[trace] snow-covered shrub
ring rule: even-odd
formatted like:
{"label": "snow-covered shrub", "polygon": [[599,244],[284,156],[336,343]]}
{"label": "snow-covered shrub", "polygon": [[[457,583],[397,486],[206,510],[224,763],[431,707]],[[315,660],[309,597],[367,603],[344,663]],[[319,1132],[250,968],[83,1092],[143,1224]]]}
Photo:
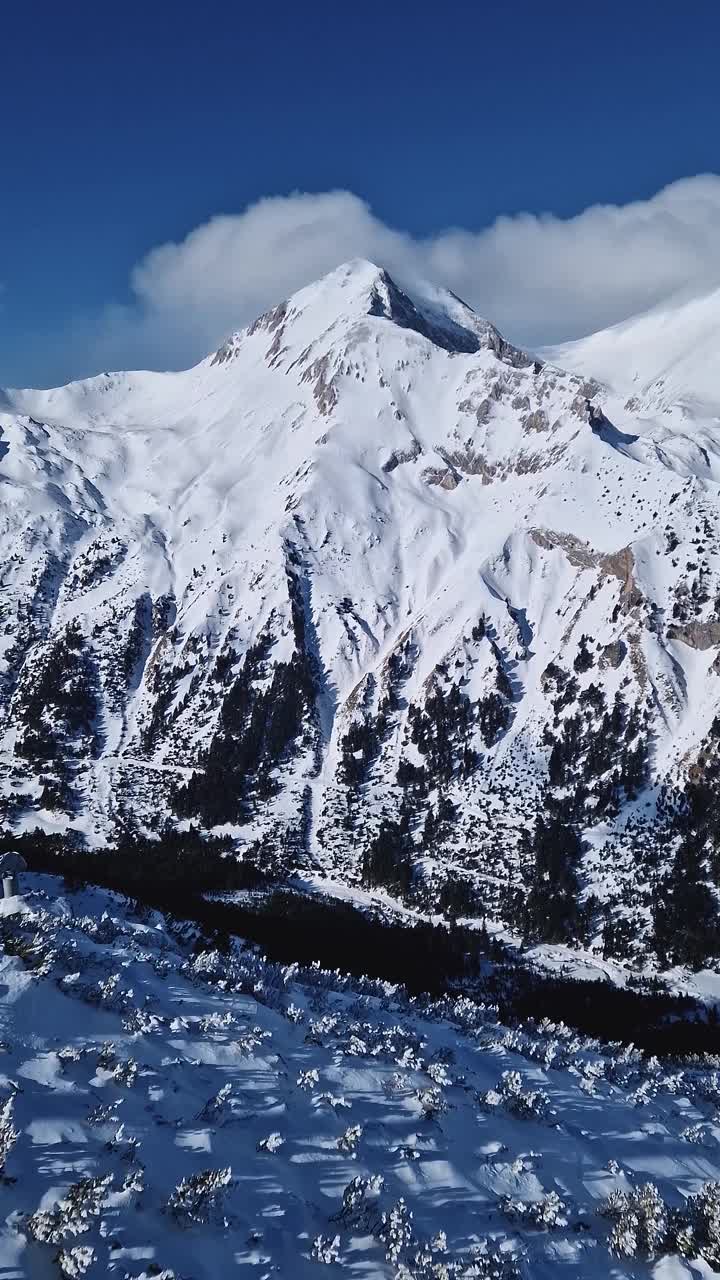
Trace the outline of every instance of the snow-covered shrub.
{"label": "snow-covered shrub", "polygon": [[511,1113],[521,1117],[541,1119],[546,1116],[549,1106],[549,1097],[541,1090],[524,1090],[521,1073],[514,1071],[507,1071],[502,1074],[497,1090],[490,1090],[482,1096],[482,1102],[488,1107],[502,1106]]}
{"label": "snow-covered shrub", "polygon": [[413,1216],[402,1196],[389,1211],[383,1212],[380,1225],[377,1234],[384,1246],[387,1260],[397,1267],[401,1261],[405,1252],[410,1248],[413,1238],[412,1220]]}
{"label": "snow-covered shrub", "polygon": [[183,1179],[177,1186],[169,1198],[166,1209],[180,1225],[201,1224],[207,1222],[218,1206],[223,1193],[230,1185],[232,1178],[231,1167],[220,1169],[210,1169],[202,1171]]}
{"label": "snow-covered shrub", "polygon": [[90,1229],[91,1219],[99,1214],[113,1179],[112,1174],[105,1177],[90,1177],[82,1179],[69,1187],[64,1198],[58,1201],[52,1210],[37,1210],[27,1221],[28,1231],[32,1238],[41,1243],[60,1244],[66,1236],[83,1234]]}
{"label": "snow-covered shrub", "polygon": [[539,1229],[552,1230],[558,1227],[567,1225],[567,1220],[565,1216],[566,1206],[559,1196],[554,1190],[537,1200],[528,1202],[517,1200],[511,1197],[505,1197],[501,1203],[502,1210],[508,1218]]}
{"label": "snow-covered shrub", "polygon": [[305,1016],[304,1011],[293,1003],[290,1003],[285,1010],[285,1016],[292,1024],[299,1025],[304,1021]]}
{"label": "snow-covered shrub", "polygon": [[94,992],[89,993],[89,998],[92,1002],[97,1003],[108,1009],[115,1009],[124,1008],[127,1000],[131,996],[132,992],[125,993],[120,990],[120,973],[113,973],[105,979],[99,981]]}
{"label": "snow-covered shrub", "polygon": [[405,1145],[401,1145],[392,1149],[392,1153],[397,1155],[401,1159],[414,1162],[420,1159],[420,1153],[415,1146]]}
{"label": "snow-covered shrub", "polygon": [[251,1028],[241,1030],[232,1043],[234,1048],[244,1057],[249,1057],[253,1055],[257,1049],[261,1048],[264,1042],[272,1038],[272,1033],[256,1026]]}
{"label": "snow-covered shrub", "polygon": [[448,1110],[448,1105],[444,1098],[440,1089],[436,1087],[422,1090],[417,1090],[415,1095],[425,1117],[429,1119],[435,1119]]}
{"label": "snow-covered shrub", "polygon": [[92,1125],[102,1125],[108,1123],[114,1123],[118,1120],[116,1113],[118,1108],[124,1100],[120,1099],[107,1103],[99,1103],[88,1112],[87,1122]]}
{"label": "snow-covered shrub", "polygon": [[312,1018],[308,1025],[308,1030],[305,1037],[306,1042],[321,1045],[323,1036],[331,1035],[337,1030],[340,1023],[339,1015],[325,1013],[321,1018]]}
{"label": "snow-covered shrub", "polygon": [[408,1076],[400,1072],[395,1072],[389,1077],[384,1079],[382,1083],[383,1093],[389,1099],[399,1096],[409,1089],[409,1080]]}
{"label": "snow-covered shrub", "polygon": [[223,1013],[215,1012],[202,1016],[198,1021],[198,1030],[204,1034],[226,1030],[235,1026],[237,1020],[229,1010]]}
{"label": "snow-covered shrub", "polygon": [[296,1083],[299,1088],[306,1091],[311,1090],[315,1085],[319,1083],[319,1071],[315,1068],[303,1070],[298,1075]]}
{"label": "snow-covered shrub", "polygon": [[697,1123],[687,1127],[681,1131],[679,1137],[692,1144],[703,1145],[705,1141],[705,1126],[701,1123]]}
{"label": "snow-covered shrub", "polygon": [[426,1073],[437,1087],[447,1087],[453,1084],[444,1064],[440,1062],[431,1062],[426,1069]]}
{"label": "snow-covered shrub", "polygon": [[118,1153],[123,1160],[130,1163],[134,1163],[137,1159],[141,1143],[139,1138],[125,1133],[125,1125],[121,1124],[106,1145],[106,1149]]}
{"label": "snow-covered shrub", "polygon": [[258,1152],[263,1151],[273,1155],[284,1143],[285,1139],[277,1132],[273,1132],[257,1142],[256,1147]]}
{"label": "snow-covered shrub", "polygon": [[82,1059],[84,1050],[76,1046],[68,1045],[59,1050],[57,1056],[62,1063],[76,1063]]}
{"label": "snow-covered shrub", "polygon": [[616,1257],[643,1258],[652,1260],[664,1251],[668,1235],[668,1210],[656,1186],[649,1182],[629,1192],[613,1191],[601,1209],[601,1213],[614,1223],[608,1242],[609,1251]]}
{"label": "snow-covered shrub", "polygon": [[411,1047],[407,1047],[400,1056],[395,1059],[398,1066],[404,1071],[416,1070],[419,1071],[424,1069],[423,1059],[419,1057],[415,1049]]}
{"label": "snow-covered shrub", "polygon": [[135,1059],[131,1057],[118,1063],[111,1071],[111,1077],[117,1083],[129,1089],[133,1087],[138,1073],[138,1065]]}
{"label": "snow-covered shrub", "polygon": [[142,1165],[138,1164],[128,1171],[121,1185],[121,1193],[140,1194],[145,1190],[144,1175],[144,1169]]}
{"label": "snow-covered shrub", "polygon": [[69,1280],[79,1280],[87,1271],[95,1259],[95,1252],[93,1248],[88,1246],[75,1246],[68,1249],[64,1249],[59,1252],[56,1259],[61,1275]]}
{"label": "snow-covered shrub", "polygon": [[344,1188],[341,1207],[334,1219],[347,1228],[360,1229],[373,1232],[380,1224],[378,1200],[384,1186],[384,1179],[382,1175],[372,1175],[368,1177],[357,1176]]}
{"label": "snow-covered shrub", "polygon": [[125,1031],[132,1035],[147,1035],[162,1029],[164,1020],[156,1014],[152,1013],[146,1009],[132,1006],[122,1014],[122,1024]]}
{"label": "snow-covered shrub", "polygon": [[330,1106],[335,1112],[341,1109],[350,1109],[352,1104],[345,1099],[342,1095],[334,1095],[328,1092],[324,1092],[314,1096],[313,1102],[316,1106],[325,1105]]}
{"label": "snow-covered shrub", "polygon": [[511,1253],[499,1251],[490,1242],[487,1241],[473,1249],[467,1268],[462,1265],[458,1271],[459,1276],[474,1280],[519,1280],[520,1274],[516,1260]]}
{"label": "snow-covered shrub", "polygon": [[360,1125],[354,1125],[348,1127],[338,1139],[337,1144],[338,1150],[346,1154],[355,1155],[357,1146],[363,1132],[363,1127]]}
{"label": "snow-covered shrub", "polygon": [[340,1236],[336,1235],[331,1238],[318,1235],[313,1242],[311,1252],[311,1258],[315,1261],[325,1264],[332,1264],[338,1262],[340,1251]]}
{"label": "snow-covered shrub", "polygon": [[198,1120],[211,1121],[216,1121],[224,1112],[226,1103],[228,1102],[232,1094],[232,1084],[228,1082],[214,1095],[208,1099],[196,1117]]}

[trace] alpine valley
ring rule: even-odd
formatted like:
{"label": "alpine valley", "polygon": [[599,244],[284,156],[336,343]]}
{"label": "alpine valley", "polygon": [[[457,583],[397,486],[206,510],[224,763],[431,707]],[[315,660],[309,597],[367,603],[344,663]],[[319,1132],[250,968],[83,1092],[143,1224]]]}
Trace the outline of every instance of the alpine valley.
{"label": "alpine valley", "polygon": [[36,831],[95,849],[171,840],[214,838],[260,876],[403,904],[414,911],[491,920],[530,942],[573,943],[622,959],[698,964],[720,953],[716,886],[720,885],[720,376],[715,358],[720,297],[685,302],[539,357],[517,349],[457,297],[427,286],[404,292],[381,267],[354,260],[277,306],[186,373],[110,373],[54,390],[0,392],[0,757],[3,827],[15,839]]}

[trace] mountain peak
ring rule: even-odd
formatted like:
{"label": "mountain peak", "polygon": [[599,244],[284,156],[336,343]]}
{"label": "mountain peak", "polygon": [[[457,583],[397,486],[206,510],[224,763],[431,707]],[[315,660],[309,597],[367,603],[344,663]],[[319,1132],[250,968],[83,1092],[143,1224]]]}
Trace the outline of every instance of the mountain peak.
{"label": "mountain peak", "polygon": [[246,337],[261,330],[275,331],[293,321],[312,339],[338,326],[372,318],[387,321],[401,329],[417,333],[451,354],[473,354],[483,348],[491,349],[499,359],[516,367],[525,367],[531,359],[507,342],[491,323],[477,315],[470,306],[450,291],[420,280],[400,285],[385,267],[359,257],[348,260],[270,309],[245,329],[232,334],[210,358],[212,364],[224,363],[236,353]]}

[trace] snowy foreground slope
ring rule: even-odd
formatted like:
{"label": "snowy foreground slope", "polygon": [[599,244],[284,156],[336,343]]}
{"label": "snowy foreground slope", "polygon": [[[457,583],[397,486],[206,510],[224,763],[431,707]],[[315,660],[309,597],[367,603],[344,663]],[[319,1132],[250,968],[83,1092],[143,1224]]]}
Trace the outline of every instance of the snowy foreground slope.
{"label": "snowy foreground slope", "polygon": [[578,374],[519,352],[451,293],[410,298],[376,265],[353,261],[273,309],[193,369],[177,374],[116,373],[50,391],[8,391],[0,394],[0,581],[0,776],[4,826],[16,831],[74,832],[96,845],[113,844],[128,830],[157,834],[168,825],[227,835],[263,868],[406,890],[433,906],[451,895],[464,911],[501,917],[526,874],[528,830],[552,800],[584,837],[580,882],[593,902],[587,930],[619,917],[631,944],[650,928],[646,890],[675,848],[666,824],[682,803],[688,776],[701,777],[715,761],[720,690],[720,543],[719,539],[720,425],[706,383],[681,404],[639,385],[632,397],[591,380],[586,367],[595,347],[568,355]]}
{"label": "snowy foreground slope", "polygon": [[466,998],[411,1002],[398,989],[324,972],[272,965],[235,940],[228,955],[202,949],[191,928],[171,926],[155,913],[133,914],[120,898],[94,891],[66,892],[50,877],[34,877],[25,898],[7,901],[2,918],[0,1128],[0,1272],[9,1278],[83,1275],[200,1280],[243,1275],[297,1280],[318,1275],[429,1280],[465,1277],[655,1277],[660,1280],[720,1274],[720,1080],[713,1059],[660,1063],[618,1046],[609,1050],[553,1024],[506,1029],[491,1010]]}

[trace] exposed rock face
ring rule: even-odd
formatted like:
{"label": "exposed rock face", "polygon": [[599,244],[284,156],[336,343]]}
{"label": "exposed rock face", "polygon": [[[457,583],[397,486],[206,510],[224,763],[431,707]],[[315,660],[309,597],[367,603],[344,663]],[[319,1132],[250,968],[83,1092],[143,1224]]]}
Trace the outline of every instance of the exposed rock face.
{"label": "exposed rock face", "polygon": [[692,622],[680,625],[672,625],[668,627],[667,633],[668,639],[676,639],[694,649],[703,651],[712,648],[720,647],[720,621],[713,620],[705,622]]}
{"label": "exposed rock face", "polygon": [[616,670],[623,662],[627,652],[627,648],[625,643],[619,639],[604,646],[602,650],[600,662],[602,668],[609,667]]}
{"label": "exposed rock face", "polygon": [[387,474],[391,473],[399,466],[405,463],[412,462],[422,455],[423,450],[417,441],[413,441],[406,449],[398,449],[393,451],[389,458],[383,465],[382,470]]}
{"label": "exposed rock face", "polygon": [[526,413],[521,420],[525,431],[534,432],[546,432],[549,428],[549,421],[547,413],[542,409],[537,409],[533,411]]}

